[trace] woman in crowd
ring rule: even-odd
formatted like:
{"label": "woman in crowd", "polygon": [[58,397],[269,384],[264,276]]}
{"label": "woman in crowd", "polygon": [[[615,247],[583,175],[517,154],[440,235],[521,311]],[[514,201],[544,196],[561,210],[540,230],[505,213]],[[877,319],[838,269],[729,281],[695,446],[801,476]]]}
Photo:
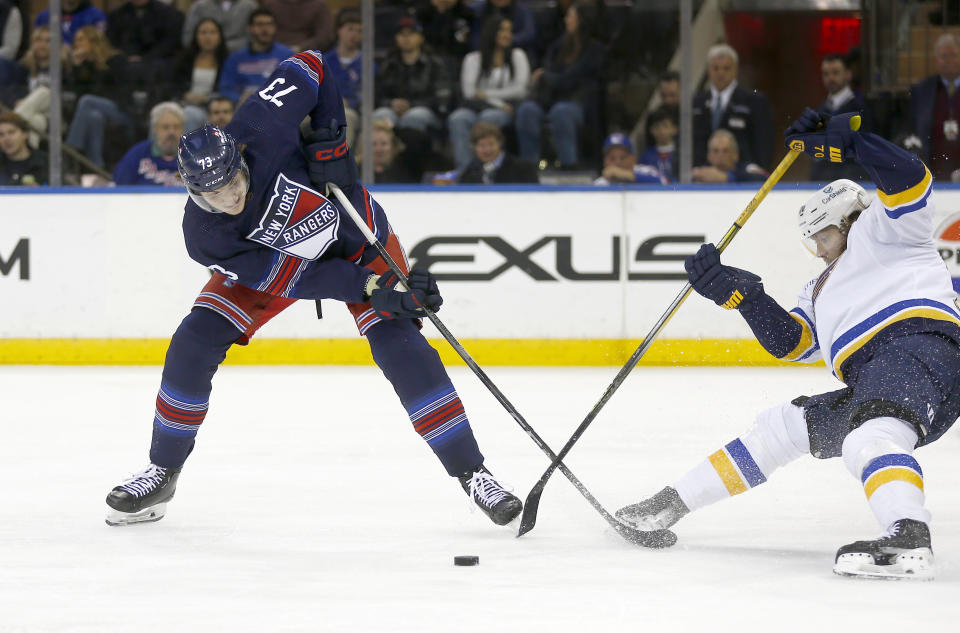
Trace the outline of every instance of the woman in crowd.
{"label": "woman in crowd", "polygon": [[77,31],[70,54],[70,63],[64,81],[65,94],[68,90],[76,100],[76,110],[65,142],[79,150],[96,165],[103,166],[104,137],[107,125],[131,126],[131,118],[118,105],[130,97],[125,92],[126,67],[123,56],[116,53],[103,33],[93,26],[86,26]]}
{"label": "woman in crowd", "polygon": [[474,47],[479,48],[478,32],[482,32],[482,27],[492,17],[501,17],[511,21],[513,29],[512,45],[523,49],[530,55],[534,54],[537,41],[537,31],[536,20],[532,11],[522,0],[482,0],[479,5],[473,5],[477,18],[474,34]]}
{"label": "woman in crowd", "polygon": [[28,124],[23,118],[12,112],[6,112],[0,115],[0,186],[35,186],[46,184],[48,180],[48,169],[46,159],[37,150],[31,150],[27,142],[30,129]]}
{"label": "woman in crowd", "polygon": [[530,74],[529,62],[523,49],[512,46],[513,36],[512,24],[507,18],[491,17],[483,26],[479,50],[468,53],[463,60],[461,74],[462,105],[447,118],[456,169],[463,170],[474,157],[470,141],[471,130],[478,121],[492,123],[502,129],[513,122],[514,104],[526,98]]}
{"label": "woman in crowd", "polygon": [[205,124],[207,117],[206,105],[215,90],[222,66],[229,53],[221,27],[217,21],[211,18],[205,18],[197,23],[190,46],[175,61],[173,73],[174,99],[180,100],[184,106],[185,122],[185,131],[191,131]]}
{"label": "woman in crowd", "polygon": [[[26,71],[27,77],[26,95],[16,103],[15,112],[23,118],[35,130],[43,131],[47,129],[49,118],[50,90],[50,31],[48,26],[40,26],[35,28],[32,34],[29,48],[20,61],[21,67]],[[65,61],[67,50],[64,46],[63,53]],[[36,140],[32,139],[32,145],[36,146]]]}
{"label": "woman in crowd", "polygon": [[565,33],[549,47],[542,67],[535,70],[531,76],[531,90],[534,98],[523,102],[517,107],[516,124],[520,158],[537,164],[541,157],[541,125],[545,114],[549,118],[553,143],[561,168],[573,168],[579,163],[578,133],[590,116],[595,116],[599,107],[600,76],[604,58],[604,47],[592,38],[594,13],[590,5],[572,4],[565,14]]}
{"label": "woman in crowd", "polygon": [[396,134],[393,126],[389,121],[382,119],[375,119],[372,124],[372,159],[375,182],[379,184],[394,183],[400,184],[419,183],[423,174],[416,168],[417,160],[411,160],[405,145]]}

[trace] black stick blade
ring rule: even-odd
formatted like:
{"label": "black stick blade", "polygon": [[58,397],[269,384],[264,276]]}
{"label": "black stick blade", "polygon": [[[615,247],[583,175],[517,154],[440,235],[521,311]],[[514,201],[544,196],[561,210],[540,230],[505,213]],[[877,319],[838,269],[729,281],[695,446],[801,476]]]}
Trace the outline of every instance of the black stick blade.
{"label": "black stick blade", "polygon": [[535,527],[536,523],[539,504],[544,488],[541,484],[546,482],[541,481],[535,485],[528,495],[524,503],[524,507],[519,530],[517,536],[519,537],[529,532]]}

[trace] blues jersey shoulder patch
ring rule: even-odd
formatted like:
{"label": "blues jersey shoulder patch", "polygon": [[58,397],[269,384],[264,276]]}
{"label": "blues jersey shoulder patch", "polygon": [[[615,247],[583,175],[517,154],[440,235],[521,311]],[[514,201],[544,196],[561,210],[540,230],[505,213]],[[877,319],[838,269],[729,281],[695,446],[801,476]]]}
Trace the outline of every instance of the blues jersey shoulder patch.
{"label": "blues jersey shoulder patch", "polygon": [[320,257],[338,237],[339,213],[330,200],[319,193],[299,183],[290,180],[281,173],[277,178],[273,195],[270,200],[257,228],[249,234],[246,238],[284,253],[303,259],[314,260]]}

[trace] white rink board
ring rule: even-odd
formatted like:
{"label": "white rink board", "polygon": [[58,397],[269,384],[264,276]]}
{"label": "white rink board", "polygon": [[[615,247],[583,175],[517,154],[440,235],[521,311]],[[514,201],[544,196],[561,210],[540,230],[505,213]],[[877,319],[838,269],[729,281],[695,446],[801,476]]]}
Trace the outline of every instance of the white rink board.
{"label": "white rink board", "polygon": [[[442,315],[448,326],[462,338],[515,339],[571,338],[575,339],[642,338],[683,286],[681,256],[694,252],[701,238],[717,242],[753,196],[754,190],[566,190],[550,188],[519,191],[375,191],[412,258],[418,253],[435,259],[430,269],[441,276],[445,302]],[[208,273],[187,258],[180,228],[183,193],[130,193],[0,194],[0,257],[7,274],[0,275],[0,338],[166,338],[174,330],[204,283]],[[728,250],[724,261],[762,275],[767,291],[788,308],[804,282],[817,274],[822,265],[802,249],[795,228],[796,211],[812,190],[787,186],[772,191]],[[357,333],[344,307],[325,301],[324,320],[318,323],[312,302],[296,304],[262,331],[259,336],[281,338],[353,338]],[[663,332],[663,338],[750,338],[749,328],[737,317],[694,295]],[[960,190],[947,189],[936,194],[939,224],[949,224],[960,211]],[[11,261],[16,245],[29,239],[29,279],[20,279],[23,261]],[[956,270],[958,240],[943,244]],[[629,274],[673,275],[672,279],[626,279]],[[486,280],[443,279],[448,275],[494,277]],[[615,240],[619,240],[620,257],[617,263]]]}

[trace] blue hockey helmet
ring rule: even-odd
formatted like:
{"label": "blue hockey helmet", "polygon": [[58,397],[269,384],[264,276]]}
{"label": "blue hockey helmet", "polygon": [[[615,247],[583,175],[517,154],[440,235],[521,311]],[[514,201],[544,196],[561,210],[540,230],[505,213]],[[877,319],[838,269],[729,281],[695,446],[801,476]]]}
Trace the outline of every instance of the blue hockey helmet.
{"label": "blue hockey helmet", "polygon": [[242,210],[249,183],[249,172],[239,147],[234,138],[218,127],[208,124],[203,127],[183,134],[180,139],[178,153],[178,170],[191,198],[203,209],[211,212],[237,214]]}

